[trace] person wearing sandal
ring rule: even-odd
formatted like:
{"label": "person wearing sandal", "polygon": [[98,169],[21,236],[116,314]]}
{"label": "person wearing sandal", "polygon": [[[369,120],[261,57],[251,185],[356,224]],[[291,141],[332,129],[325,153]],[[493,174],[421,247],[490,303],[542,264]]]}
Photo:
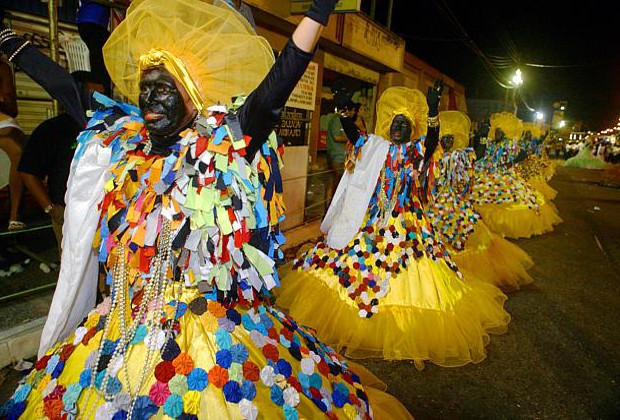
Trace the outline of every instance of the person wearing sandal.
{"label": "person wearing sandal", "polygon": [[21,128],[14,119],[17,115],[18,111],[16,101],[15,92],[11,67],[4,60],[0,60],[0,147],[7,155],[10,161],[9,183],[10,195],[10,214],[8,227],[8,231],[22,230],[26,225],[18,219],[18,212],[23,191],[23,184],[17,172],[17,167],[22,153],[23,145],[23,133]]}

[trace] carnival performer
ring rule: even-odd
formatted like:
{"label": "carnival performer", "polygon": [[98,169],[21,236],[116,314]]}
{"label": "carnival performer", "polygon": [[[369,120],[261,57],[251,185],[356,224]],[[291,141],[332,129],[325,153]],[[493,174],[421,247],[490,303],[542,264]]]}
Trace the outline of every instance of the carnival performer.
{"label": "carnival performer", "polygon": [[[420,90],[401,87],[388,87],[377,103],[377,122],[374,135],[362,135],[357,144],[357,163],[352,171],[345,173],[321,228],[327,237],[294,263],[294,270],[285,270],[276,303],[286,308],[301,323],[314,328],[321,339],[353,358],[380,357],[391,360],[412,359],[420,369],[427,360],[443,366],[456,366],[483,361],[489,333],[500,333],[506,330],[510,317],[503,309],[505,295],[494,286],[480,282],[464,283],[425,213],[424,175],[432,166],[431,157],[439,139],[438,106],[444,84],[438,80],[428,93],[428,99]],[[427,149],[423,154],[417,142],[427,131],[428,119]]]}
{"label": "carnival performer", "polygon": [[520,142],[521,153],[525,155],[523,159],[516,165],[517,170],[520,174],[533,188],[541,193],[546,200],[553,200],[557,195],[557,191],[551,187],[548,183],[555,173],[555,165],[549,158],[546,151],[543,147],[543,140],[541,137],[541,129],[539,125],[533,123],[523,122],[523,126],[524,134]]}
{"label": "carnival performer", "polygon": [[425,208],[436,232],[449,251],[453,261],[463,274],[465,280],[478,279],[498,286],[507,291],[519,289],[523,285],[534,281],[526,271],[534,264],[529,255],[516,245],[496,234],[491,232],[475,209],[471,194],[475,176],[475,151],[467,146],[471,123],[470,119],[465,113],[458,111],[444,111],[439,113],[440,129],[440,145],[435,153],[439,162],[440,173],[432,187],[433,201]]}
{"label": "carnival performer", "polygon": [[502,236],[513,238],[526,238],[552,231],[553,226],[562,222],[554,205],[525,181],[515,168],[515,162],[520,150],[516,139],[520,138],[522,131],[522,122],[511,113],[504,112],[491,115],[491,133],[494,133],[494,139],[488,142],[485,156],[476,162],[476,178],[473,189],[474,208],[479,212],[486,225],[494,232]]}
{"label": "carnival performer", "polygon": [[593,147],[593,143],[592,139],[587,139],[584,145],[575,156],[566,160],[563,165],[566,167],[571,167],[589,169],[605,169],[606,164],[603,160],[595,156],[592,151]]}
{"label": "carnival performer", "polygon": [[[266,293],[279,283],[274,261],[281,238],[277,225],[281,215],[278,145],[270,133],[287,98],[304,71],[336,1],[315,0],[275,63],[268,42],[255,34],[244,17],[224,3],[190,0],[146,0],[133,2],[124,21],[115,29],[103,50],[110,77],[120,92],[140,107],[96,96],[100,105],[79,138],[68,186],[61,273],[41,342],[40,360],[4,406],[2,416],[9,418],[145,419],[150,418],[319,418],[371,418],[373,411],[370,400],[377,396],[379,402],[374,411],[386,418],[407,418],[411,416],[388,394],[365,391],[358,377],[337,354],[265,300]],[[54,95],[66,98],[71,92],[70,76],[10,31],[3,31],[2,50]],[[98,275],[106,277],[112,294],[92,310]],[[243,104],[234,102],[232,111],[225,106],[233,95],[251,92]]]}

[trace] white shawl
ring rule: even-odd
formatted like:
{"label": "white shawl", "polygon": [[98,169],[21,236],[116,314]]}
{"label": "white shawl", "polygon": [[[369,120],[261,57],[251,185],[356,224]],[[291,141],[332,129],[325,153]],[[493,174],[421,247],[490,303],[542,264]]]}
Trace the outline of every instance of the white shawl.
{"label": "white shawl", "polygon": [[111,150],[92,140],[79,160],[73,164],[69,176],[65,198],[66,209],[64,217],[61,264],[59,277],[50,309],[42,334],[39,350],[39,358],[43,356],[54,344],[70,335],[81,321],[95,305],[98,273],[97,251],[93,249],[93,240],[98,224],[100,212],[97,207],[104,197],[104,186],[107,179],[108,170],[111,166]]}
{"label": "white shawl", "polygon": [[326,236],[326,242],[332,249],[342,249],[351,241],[360,228],[367,210],[381,170],[385,163],[390,146],[390,142],[377,135],[371,134],[365,145],[362,147],[360,160],[356,164],[353,173],[345,172],[340,182],[321,226],[321,230]]}

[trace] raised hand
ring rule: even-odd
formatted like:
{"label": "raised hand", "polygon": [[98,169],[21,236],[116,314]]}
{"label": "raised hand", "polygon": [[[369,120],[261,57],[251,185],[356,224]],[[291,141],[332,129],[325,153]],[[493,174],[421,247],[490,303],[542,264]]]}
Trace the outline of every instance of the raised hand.
{"label": "raised hand", "polygon": [[438,107],[440,102],[444,87],[444,83],[442,79],[437,79],[435,82],[433,87],[428,87],[427,98],[427,102],[429,109],[429,116],[436,116],[438,113]]}
{"label": "raised hand", "polygon": [[338,0],[314,0],[308,11],[304,15],[310,18],[324,26],[326,26],[330,15],[333,11]]}

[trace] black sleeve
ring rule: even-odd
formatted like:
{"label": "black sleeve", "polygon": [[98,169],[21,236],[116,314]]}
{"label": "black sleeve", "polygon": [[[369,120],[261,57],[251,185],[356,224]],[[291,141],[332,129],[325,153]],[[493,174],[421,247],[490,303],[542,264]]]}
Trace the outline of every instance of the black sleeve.
{"label": "black sleeve", "polygon": [[[54,99],[58,100],[67,113],[77,122],[83,127],[87,124],[85,110],[88,104],[82,104],[80,90],[73,78],[65,69],[40,52],[33,45],[27,45],[12,61],[28,74],[31,78],[45,89]],[[20,38],[6,40],[2,45],[2,52],[10,56],[15,50],[23,44],[24,40]]]}
{"label": "black sleeve", "polygon": [[275,63],[263,81],[247,98],[245,102],[238,111],[241,128],[244,134],[250,136],[252,140],[246,150],[246,157],[249,162],[267,139],[274,126],[277,122],[281,112],[294,88],[304,73],[314,53],[303,52],[290,39],[278,57]]}
{"label": "black sleeve", "polygon": [[340,118],[341,124],[349,142],[352,144],[355,144],[359,138],[360,134],[360,129],[356,125],[352,118]]}
{"label": "black sleeve", "polygon": [[52,149],[50,140],[54,138],[56,129],[54,126],[54,118],[43,122],[37,126],[28,139],[25,145],[18,167],[18,171],[34,175],[42,179],[49,175],[52,167],[52,158],[54,154]]}
{"label": "black sleeve", "polygon": [[424,141],[425,149],[424,158],[424,162],[429,162],[436,149],[439,141],[439,125],[436,127],[428,127],[426,137]]}

